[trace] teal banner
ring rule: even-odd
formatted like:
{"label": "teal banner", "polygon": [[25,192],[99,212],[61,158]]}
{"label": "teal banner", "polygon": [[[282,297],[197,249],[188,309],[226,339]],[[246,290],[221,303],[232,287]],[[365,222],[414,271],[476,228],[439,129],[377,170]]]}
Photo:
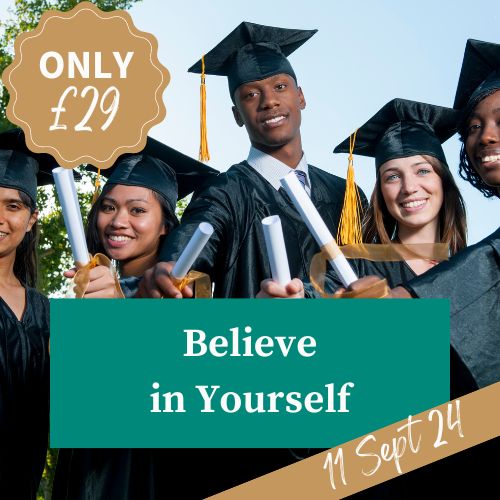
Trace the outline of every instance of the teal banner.
{"label": "teal banner", "polygon": [[53,299],[51,303],[51,446],[57,448],[144,447],[264,447],[329,448],[449,400],[449,304],[447,300],[267,300],[245,299],[193,300],[85,300]]}

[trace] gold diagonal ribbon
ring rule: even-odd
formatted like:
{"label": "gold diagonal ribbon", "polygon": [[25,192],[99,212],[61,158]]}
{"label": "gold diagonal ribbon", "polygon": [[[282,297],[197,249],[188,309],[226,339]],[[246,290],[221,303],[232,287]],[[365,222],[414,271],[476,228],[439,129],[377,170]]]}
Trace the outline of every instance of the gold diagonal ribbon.
{"label": "gold diagonal ribbon", "polygon": [[325,279],[328,267],[327,262],[342,253],[348,259],[362,259],[383,262],[392,262],[421,259],[438,262],[448,259],[448,245],[443,243],[403,244],[354,244],[338,247],[333,241],[321,248],[321,252],[313,256],[310,268],[310,282],[323,298],[382,298],[387,296],[389,291],[386,280],[362,290],[355,292],[336,293],[330,294],[325,291]]}
{"label": "gold diagonal ribbon", "polygon": [[181,279],[177,279],[170,275],[172,281],[178,290],[182,291],[184,287],[194,282],[194,294],[195,298],[212,298],[212,289],[210,277],[205,273],[199,272],[192,269],[185,277]]}
{"label": "gold diagonal ribbon", "polygon": [[[366,441],[366,436],[362,436],[317,455],[210,497],[217,500],[252,500],[258,498],[284,498],[291,500],[313,499],[318,500],[338,500],[444,458],[481,443],[498,437],[500,433],[500,412],[498,402],[500,398],[500,382],[460,398],[429,409],[412,417],[413,427],[413,445],[408,440],[408,418],[371,432],[372,439]],[[389,450],[391,446],[398,445],[400,471],[395,465],[394,456],[386,460],[381,459],[378,470],[367,473],[373,466],[377,445],[380,459],[382,442]],[[433,485],[429,484],[427,498],[439,498],[432,495]],[[476,498],[482,498],[478,483]],[[372,456],[364,455],[369,448]],[[497,456],[492,456],[491,461],[498,460]],[[364,447],[358,452],[359,447],[364,442]],[[404,438],[406,445],[401,446]]]}
{"label": "gold diagonal ribbon", "polygon": [[89,276],[90,270],[100,265],[108,268],[113,276],[115,283],[115,288],[120,298],[124,298],[123,292],[120,286],[118,276],[115,268],[109,258],[103,254],[98,253],[93,256],[90,256],[90,261],[85,265],[81,265],[80,263],[76,262],[77,271],[73,279],[74,283],[75,283],[74,290],[76,298],[83,298],[90,282],[90,278]]}
{"label": "gold diagonal ribbon", "polygon": [[448,259],[449,255],[449,246],[445,243],[432,243],[410,244],[392,243],[390,244],[355,244],[340,246],[341,250],[345,257],[353,259],[358,258],[373,261],[397,261],[422,259],[440,262]]}

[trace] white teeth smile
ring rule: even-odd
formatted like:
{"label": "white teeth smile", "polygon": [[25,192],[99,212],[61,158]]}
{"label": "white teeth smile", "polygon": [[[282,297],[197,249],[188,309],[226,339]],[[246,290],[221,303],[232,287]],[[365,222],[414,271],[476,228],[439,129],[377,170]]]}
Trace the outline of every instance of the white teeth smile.
{"label": "white teeth smile", "polygon": [[488,162],[492,162],[495,161],[500,160],[500,155],[492,155],[488,156],[482,157],[481,161],[484,163]]}
{"label": "white teeth smile", "polygon": [[132,238],[125,236],[118,236],[112,235],[108,237],[111,241],[123,242],[132,239]]}
{"label": "white teeth smile", "polygon": [[285,117],[283,116],[279,116],[274,118],[266,120],[265,123],[268,124],[272,124],[277,123],[285,119]]}
{"label": "white teeth smile", "polygon": [[426,201],[428,200],[419,200],[415,201],[412,201],[400,204],[404,207],[402,208],[413,208],[421,206],[428,202]]}
{"label": "white teeth smile", "polygon": [[7,236],[7,233],[0,231],[0,237],[4,237]]}

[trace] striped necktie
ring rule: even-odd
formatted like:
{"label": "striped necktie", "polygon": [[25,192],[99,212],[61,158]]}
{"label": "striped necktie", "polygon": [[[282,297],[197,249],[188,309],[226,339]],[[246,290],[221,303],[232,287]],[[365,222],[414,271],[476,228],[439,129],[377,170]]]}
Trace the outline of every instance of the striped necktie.
{"label": "striped necktie", "polygon": [[303,187],[306,191],[307,192],[306,188],[307,182],[306,173],[300,170],[294,170],[296,176],[301,183]]}

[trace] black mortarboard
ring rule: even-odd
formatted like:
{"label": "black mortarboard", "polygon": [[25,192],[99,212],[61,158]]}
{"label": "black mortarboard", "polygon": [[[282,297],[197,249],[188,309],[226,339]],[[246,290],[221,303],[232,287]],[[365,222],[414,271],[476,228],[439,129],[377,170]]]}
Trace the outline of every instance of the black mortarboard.
{"label": "black mortarboard", "polygon": [[23,130],[15,128],[0,134],[0,186],[17,189],[25,193],[36,203],[36,198],[37,194],[36,190],[37,186],[52,184],[54,181],[51,173],[52,169],[58,166],[54,158],[48,154],[37,154],[30,151],[26,145]]}
{"label": "black mortarboard", "polygon": [[[426,154],[437,158],[446,165],[446,159],[441,144],[451,137],[456,131],[458,122],[459,112],[452,109],[419,102],[396,98],[385,105],[361,127],[357,130],[353,153],[365,156],[374,157],[377,169],[385,162],[392,159]],[[348,138],[334,148],[335,153],[349,153],[350,139]]]}
{"label": "black mortarboard", "polygon": [[[298,48],[317,32],[317,30],[288,29],[245,22],[243,22],[215,47],[204,56],[205,73],[214,75],[227,76],[231,98],[234,99],[234,91],[241,85],[248,82],[261,80],[277,74],[284,73],[290,75],[297,81],[294,71],[286,57]],[[201,59],[187,71],[201,74],[203,70],[202,65]]]}
{"label": "black mortarboard", "polygon": [[469,39],[466,44],[462,66],[454,102],[454,108],[471,110],[482,98],[496,90],[500,90],[500,45],[477,40]]}
{"label": "black mortarboard", "polygon": [[201,187],[207,179],[213,177],[219,173],[218,171],[148,136],[146,145],[142,152],[135,154],[126,154],[119,157],[112,167],[101,170],[101,174],[109,178],[107,184],[119,184],[146,187],[158,193],[163,196],[174,214],[177,200],[182,198]]}

